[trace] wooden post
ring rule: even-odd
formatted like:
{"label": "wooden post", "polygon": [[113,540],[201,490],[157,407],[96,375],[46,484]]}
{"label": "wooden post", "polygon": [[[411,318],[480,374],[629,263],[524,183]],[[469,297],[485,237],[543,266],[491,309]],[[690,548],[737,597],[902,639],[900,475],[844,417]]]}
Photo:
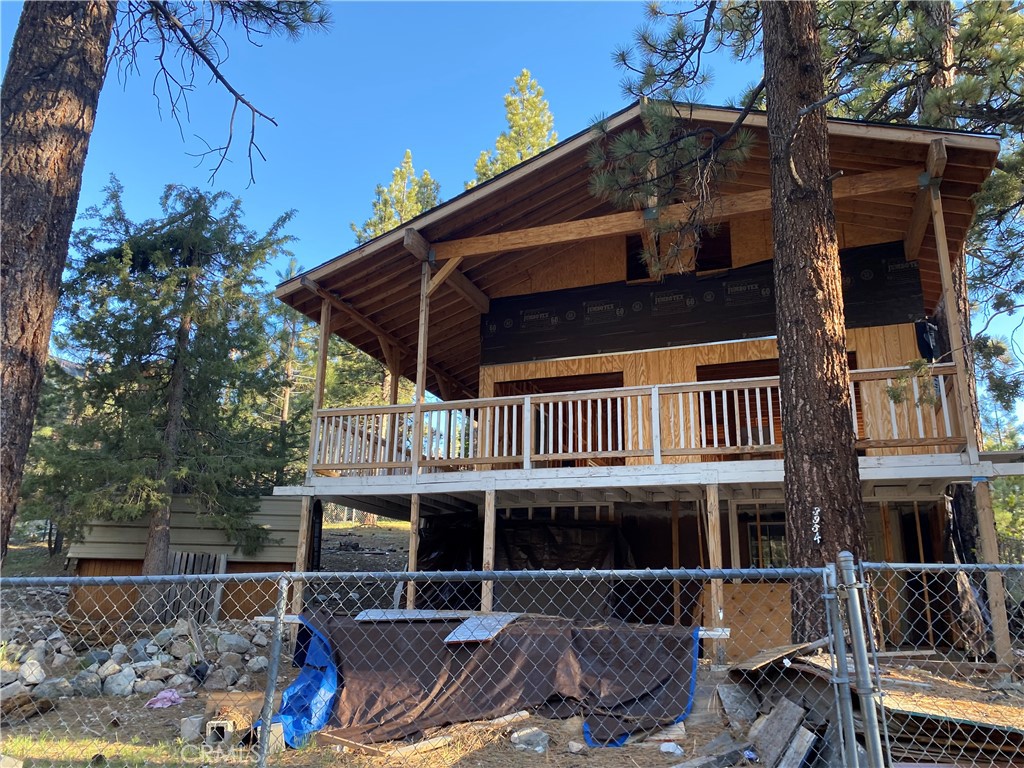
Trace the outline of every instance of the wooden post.
{"label": "wooden post", "polygon": [[429,287],[431,272],[429,262],[423,261],[421,268],[421,281],[417,351],[417,359],[414,404],[415,402],[411,461],[413,478],[419,473],[419,466],[423,451],[423,427],[422,406],[425,395],[427,364],[427,354],[429,311]]}
{"label": "wooden post", "polygon": [[[964,351],[954,347],[962,343],[963,333],[952,280],[950,257],[944,223],[940,192],[937,186],[931,186],[931,213],[943,291],[943,300],[953,360],[957,373],[959,410],[967,444],[967,453],[971,464],[979,462],[978,432],[969,398],[968,375]],[[986,573],[986,583],[993,628],[994,642],[997,662],[1001,664],[1013,664],[1013,658],[1006,611],[1005,591],[1002,576],[997,572]],[[974,485],[978,522],[981,563],[998,564],[999,558],[994,515],[987,478],[976,478]]]}
{"label": "wooden post", "polygon": [[319,346],[313,393],[311,429],[307,475],[307,485],[312,482],[314,466],[318,440],[318,411],[322,408],[329,346],[331,318],[331,304],[326,300],[322,300],[321,309]]}
{"label": "wooden post", "polygon": [[[989,608],[992,619],[994,646],[997,663],[1012,667],[1015,662],[1009,629],[1004,584],[1002,574],[995,572],[985,574]],[[983,563],[999,563],[998,546],[990,489],[987,479],[979,479],[974,488],[978,519],[980,545]]]}
{"label": "wooden post", "polygon": [[[412,572],[418,570],[418,552],[420,517],[420,494],[413,493],[410,500],[410,527],[408,561],[407,571]],[[415,609],[416,593],[416,583],[410,580],[407,584],[407,593],[406,608],[410,610]]]}
{"label": "wooden post", "polygon": [[[672,545],[671,568],[676,569],[680,568],[680,532],[679,527],[680,523],[679,504],[678,499],[672,499],[670,503],[671,515],[671,537]],[[673,624],[678,626],[681,622],[681,583],[677,580],[673,580],[672,586],[673,594]]]}
{"label": "wooden post", "polygon": [[[487,490],[485,494],[482,570],[489,571],[494,569],[495,540],[496,524],[496,495],[494,490]],[[493,581],[483,581],[481,588],[481,611],[490,612],[493,608]]]}
{"label": "wooden post", "polygon": [[[730,568],[742,568],[740,549],[740,535],[737,504],[731,500],[728,503],[729,532],[730,538]],[[738,579],[732,583],[740,583]]]}
{"label": "wooden post", "polygon": [[[923,596],[925,603],[925,616],[929,646],[933,648],[935,644],[928,581],[928,574],[922,571],[921,577],[922,581]],[[920,562],[924,564],[925,560],[919,502],[913,502],[914,509],[916,536],[919,549]]]}
{"label": "wooden post", "polygon": [[[722,547],[719,496],[718,484],[705,485],[706,504],[707,538],[710,569],[722,569]],[[724,623],[724,584],[722,579],[711,579],[711,617],[709,626],[715,628],[722,627]],[[713,663],[722,664],[725,660],[725,648],[721,640],[712,640],[711,645]]]}
{"label": "wooden post", "polygon": [[[895,588],[894,581],[902,578],[899,574],[893,573],[892,578],[885,581],[884,592],[886,606],[887,620],[892,639],[898,648],[903,642],[903,633],[900,627],[900,612],[897,604],[898,592]],[[896,562],[889,505],[887,501],[880,501],[879,510],[882,538],[884,560],[888,563]],[[884,632],[880,638],[879,648],[881,652],[885,652],[885,643],[886,635]]]}

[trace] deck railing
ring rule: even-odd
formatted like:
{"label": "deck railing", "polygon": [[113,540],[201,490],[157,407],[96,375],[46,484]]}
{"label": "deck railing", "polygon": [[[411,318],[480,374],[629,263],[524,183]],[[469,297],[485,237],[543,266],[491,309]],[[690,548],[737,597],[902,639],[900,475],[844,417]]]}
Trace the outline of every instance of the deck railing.
{"label": "deck railing", "polygon": [[[783,448],[778,376],[759,378],[503,397],[423,404],[419,410],[422,428],[416,430],[416,407],[405,405],[319,410],[316,415],[312,469],[318,473],[373,474],[498,468],[513,469],[611,464],[649,464],[734,458],[781,457]],[[953,364],[933,365],[926,376],[914,376],[905,368],[859,370],[851,373],[851,405],[858,450],[880,453],[924,453],[959,450],[966,444],[958,413],[955,371]]]}

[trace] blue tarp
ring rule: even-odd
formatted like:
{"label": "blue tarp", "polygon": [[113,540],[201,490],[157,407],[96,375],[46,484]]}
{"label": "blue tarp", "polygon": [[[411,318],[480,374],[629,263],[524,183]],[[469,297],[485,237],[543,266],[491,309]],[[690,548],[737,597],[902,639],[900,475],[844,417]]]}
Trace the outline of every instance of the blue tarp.
{"label": "blue tarp", "polygon": [[302,623],[298,631],[294,664],[302,669],[298,677],[283,693],[280,711],[272,720],[283,724],[284,738],[288,747],[302,748],[315,733],[327,725],[332,713],[334,701],[338,691],[338,671],[332,655],[329,640],[301,617]]}

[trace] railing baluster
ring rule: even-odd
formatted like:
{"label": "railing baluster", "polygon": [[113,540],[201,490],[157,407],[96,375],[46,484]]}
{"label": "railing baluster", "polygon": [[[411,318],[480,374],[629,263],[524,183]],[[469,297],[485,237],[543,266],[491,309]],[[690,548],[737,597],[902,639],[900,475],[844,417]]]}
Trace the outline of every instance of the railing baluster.
{"label": "railing baluster", "polygon": [[725,447],[730,447],[731,443],[730,432],[729,409],[729,395],[733,390],[721,390],[723,421],[723,432]]}
{"label": "railing baluster", "polygon": [[914,376],[911,380],[914,399],[913,400],[913,407],[916,414],[916,418],[918,430],[918,438],[925,438],[923,416],[921,406],[921,400],[918,377]]}
{"label": "railing baluster", "polygon": [[858,420],[858,411],[856,397],[856,390],[854,381],[849,381],[849,390],[851,405],[851,411],[853,423],[853,428],[855,439],[860,439]]}
{"label": "railing baluster", "polygon": [[772,445],[777,444],[775,430],[775,425],[773,399],[773,390],[777,391],[777,388],[769,386],[766,387],[767,399],[770,440]]}
{"label": "railing baluster", "polygon": [[718,434],[717,403],[716,391],[711,390],[711,418],[713,435],[713,447],[717,449],[719,447]]}
{"label": "railing baluster", "polygon": [[947,399],[945,381],[945,376],[940,376],[939,385],[940,400],[942,409],[945,432],[945,437],[953,437],[951,425],[949,405]]}
{"label": "railing baluster", "polygon": [[662,458],[661,426],[660,409],[660,396],[658,386],[654,386],[651,391],[650,400],[650,406],[652,430],[652,439],[653,459],[655,464],[662,464]]}
{"label": "railing baluster", "polygon": [[[758,445],[765,445],[764,435],[763,416],[761,402],[761,388],[755,388],[755,401],[758,436]],[[770,402],[770,389],[766,386],[765,390]]]}
{"label": "railing baluster", "polygon": [[746,446],[751,446],[753,434],[752,430],[750,406],[750,395],[749,388],[743,388],[744,397],[745,421]]}
{"label": "railing baluster", "polygon": [[637,434],[638,438],[636,450],[645,450],[646,444],[644,438],[644,424],[645,418],[644,399],[642,395],[637,395],[636,398],[637,403],[636,407],[637,415]]}
{"label": "railing baluster", "polygon": [[701,392],[698,396],[699,413],[700,423],[700,448],[707,448],[706,420],[705,411],[705,393]]}
{"label": "railing baluster", "polygon": [[532,458],[533,442],[532,435],[533,417],[531,397],[528,395],[524,397],[523,406],[523,465],[524,469],[531,469],[532,465]]}
{"label": "railing baluster", "polygon": [[892,378],[886,378],[886,398],[889,403],[891,426],[891,432],[890,437],[897,440],[899,437],[899,433],[895,402],[891,397],[888,397],[888,392],[892,387]]}

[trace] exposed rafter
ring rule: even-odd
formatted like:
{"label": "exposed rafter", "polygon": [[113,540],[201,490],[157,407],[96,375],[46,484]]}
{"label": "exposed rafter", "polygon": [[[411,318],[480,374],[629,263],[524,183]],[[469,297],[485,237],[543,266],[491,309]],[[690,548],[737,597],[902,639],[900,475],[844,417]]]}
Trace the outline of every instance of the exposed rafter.
{"label": "exposed rafter", "polygon": [[[412,347],[394,336],[378,324],[361,313],[350,304],[307,277],[302,277],[301,282],[303,287],[330,303],[332,307],[345,315],[365,329],[376,335],[382,346],[388,344],[398,349],[403,355],[415,358],[416,354]],[[428,363],[427,368],[439,380],[443,379],[447,381],[449,386],[471,396],[473,395],[457,378],[435,365]]]}

